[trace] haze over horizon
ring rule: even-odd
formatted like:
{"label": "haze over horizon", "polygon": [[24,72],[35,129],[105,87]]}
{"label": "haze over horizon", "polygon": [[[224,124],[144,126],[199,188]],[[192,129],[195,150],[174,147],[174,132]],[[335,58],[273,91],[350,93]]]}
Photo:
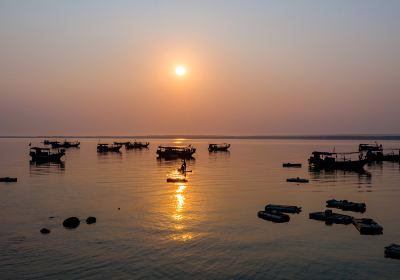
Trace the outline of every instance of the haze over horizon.
{"label": "haze over horizon", "polygon": [[[183,135],[242,135],[343,134],[399,134],[400,68],[399,1],[298,1],[294,2],[270,1],[79,1],[7,1],[0,1],[0,136],[13,135]],[[182,65],[186,68],[182,75],[175,75],[175,69]]]}

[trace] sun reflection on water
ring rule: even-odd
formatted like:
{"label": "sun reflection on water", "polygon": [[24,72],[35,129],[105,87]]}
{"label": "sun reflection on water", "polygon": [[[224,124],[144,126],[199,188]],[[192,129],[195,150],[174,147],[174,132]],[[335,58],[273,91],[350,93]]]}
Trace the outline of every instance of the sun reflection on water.
{"label": "sun reflection on water", "polygon": [[175,196],[174,194],[175,202],[174,212],[172,216],[175,221],[177,224],[173,227],[176,231],[176,233],[172,234],[171,239],[177,241],[185,241],[190,240],[194,237],[192,233],[185,232],[181,232],[186,228],[184,224],[187,218],[184,214],[186,206],[187,206],[185,200],[185,193],[184,193],[187,188],[187,185],[181,183],[176,185]]}

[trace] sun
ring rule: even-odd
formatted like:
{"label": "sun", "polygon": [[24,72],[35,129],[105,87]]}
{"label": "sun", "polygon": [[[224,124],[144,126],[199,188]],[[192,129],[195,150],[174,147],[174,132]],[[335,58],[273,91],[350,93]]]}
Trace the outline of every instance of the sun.
{"label": "sun", "polygon": [[180,65],[175,68],[175,72],[177,76],[183,76],[185,75],[187,71],[186,72],[186,67],[182,65]]}

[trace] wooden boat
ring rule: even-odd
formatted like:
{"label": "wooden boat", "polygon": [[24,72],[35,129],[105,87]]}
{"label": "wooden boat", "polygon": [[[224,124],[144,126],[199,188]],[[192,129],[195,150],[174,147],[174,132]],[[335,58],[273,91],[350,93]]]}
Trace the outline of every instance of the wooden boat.
{"label": "wooden boat", "polygon": [[80,142],[78,141],[69,141],[65,140],[65,141],[61,143],[62,142],[57,142],[51,143],[52,148],[73,148],[71,147],[78,148],[80,146]]}
{"label": "wooden boat", "polygon": [[188,146],[159,146],[156,152],[159,157],[159,158],[172,159],[181,158],[186,159],[190,159],[192,156],[196,151],[196,149],[190,145]]}
{"label": "wooden boat", "polygon": [[229,149],[231,145],[226,143],[221,143],[223,144],[209,144],[208,150],[210,151],[208,152],[224,151],[228,151],[228,149]]}
{"label": "wooden boat", "polygon": [[283,162],[282,167],[287,168],[301,168],[302,166],[302,164],[300,163],[284,163]]}
{"label": "wooden boat", "polygon": [[385,251],[384,253],[385,257],[389,258],[400,259],[400,245],[394,244],[390,244],[390,245],[385,247]]}
{"label": "wooden boat", "polygon": [[[375,145],[369,144],[359,144],[359,151],[361,152],[365,152],[365,157],[370,161],[400,161],[400,149],[384,149],[382,145],[378,145],[378,143],[373,144]],[[385,153],[383,152],[386,150],[391,152]]]}
{"label": "wooden boat", "polygon": [[55,144],[60,142],[58,141],[51,141],[46,139],[46,140],[43,141],[43,144],[46,145],[50,145]]}
{"label": "wooden boat", "polygon": [[383,232],[383,227],[381,226],[372,219],[364,218],[360,219],[353,219],[352,224],[357,228],[360,233],[360,234],[367,235],[373,235],[382,234]]}
{"label": "wooden boat", "polygon": [[125,146],[131,142],[128,141],[124,142],[120,142],[116,141],[112,143],[115,145]]}
{"label": "wooden boat", "polygon": [[65,155],[65,150],[61,149],[56,152],[51,152],[49,148],[31,147],[29,155],[31,156],[32,160],[32,161],[43,162],[55,162],[60,161],[61,157]]}
{"label": "wooden boat", "polygon": [[264,220],[268,220],[276,223],[280,223],[289,222],[290,218],[289,215],[285,214],[275,210],[271,210],[273,211],[259,211],[258,213],[258,217],[264,219]]}
{"label": "wooden boat", "polygon": [[358,203],[345,200],[340,200],[332,199],[326,201],[327,207],[340,209],[346,211],[351,211],[360,212],[362,213],[366,211],[366,204],[364,203]]}
{"label": "wooden boat", "polygon": [[297,177],[295,178],[289,178],[285,181],[289,182],[304,183],[308,183],[309,181],[308,179],[304,179]]}
{"label": "wooden boat", "polygon": [[188,182],[188,180],[184,178],[167,178],[167,182],[172,183],[183,183]]}
{"label": "wooden boat", "polygon": [[[331,170],[335,169],[350,170],[362,170],[364,166],[368,161],[364,155],[360,152],[338,153],[332,152],[334,153],[328,152],[320,152],[314,151],[309,159],[309,163],[310,167],[317,169],[326,169]],[[353,155],[358,155],[358,159],[352,159]]]}
{"label": "wooden boat", "polygon": [[351,216],[334,213],[330,210],[326,210],[323,212],[318,212],[310,213],[309,216],[310,219],[324,221],[328,224],[336,223],[337,224],[348,224],[352,223],[353,219],[353,217]]}
{"label": "wooden boat", "polygon": [[97,147],[97,151],[98,153],[115,152],[119,152],[119,151],[122,146],[120,145],[116,145],[102,144],[98,144]]}
{"label": "wooden boat", "polygon": [[301,207],[285,205],[281,205],[269,204],[265,206],[265,211],[273,211],[273,210],[286,213],[300,213],[301,211]]}
{"label": "wooden boat", "polygon": [[6,183],[13,182],[17,182],[17,178],[7,177],[2,177],[1,179],[0,177],[0,182],[8,182]]}
{"label": "wooden boat", "polygon": [[150,143],[148,142],[138,142],[136,141],[132,143],[130,142],[129,142],[125,145],[126,149],[141,149],[148,148],[148,147]]}

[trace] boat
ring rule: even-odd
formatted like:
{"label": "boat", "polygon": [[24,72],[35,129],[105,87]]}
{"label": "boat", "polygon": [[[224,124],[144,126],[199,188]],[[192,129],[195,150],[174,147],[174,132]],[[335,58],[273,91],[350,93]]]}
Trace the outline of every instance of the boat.
{"label": "boat", "polygon": [[[369,161],[400,161],[400,149],[393,149],[389,148],[385,150],[381,144],[375,143],[374,145],[370,144],[359,144],[359,150],[360,152],[364,152],[366,157]],[[383,152],[386,151],[391,151],[387,153]]]}
{"label": "boat", "polygon": [[376,141],[375,144],[359,144],[359,152],[364,152],[366,157],[369,161],[381,161],[383,157],[383,146],[378,144]]}
{"label": "boat", "polygon": [[188,182],[188,180],[184,178],[167,178],[167,182],[172,183],[184,183]]}
{"label": "boat", "polygon": [[119,151],[122,146],[120,145],[114,145],[104,144],[102,143],[97,145],[97,151],[98,153],[115,152],[119,152]]}
{"label": "boat", "polygon": [[150,143],[148,142],[140,142],[134,141],[133,143],[129,142],[126,143],[128,144],[125,144],[126,149],[139,149],[148,148],[148,147]]}
{"label": "boat", "polygon": [[400,245],[396,244],[390,244],[390,245],[385,247],[385,251],[384,253],[385,257],[389,258],[400,259]]}
{"label": "boat", "polygon": [[287,168],[301,168],[302,166],[302,164],[300,163],[284,163],[283,162],[282,167]]}
{"label": "boat", "polygon": [[189,159],[193,157],[192,156],[196,151],[196,149],[190,145],[188,146],[159,146],[156,152],[159,158],[172,159],[181,158],[185,159]]}
{"label": "boat", "polygon": [[364,218],[360,219],[353,219],[352,223],[357,229],[360,233],[360,234],[367,235],[375,235],[382,234],[383,232],[383,227],[381,226],[372,219]]}
{"label": "boat", "polygon": [[285,181],[290,182],[304,183],[308,183],[310,181],[307,179],[305,179],[297,177],[295,178],[289,178]]}
{"label": "boat", "polygon": [[289,213],[300,213],[301,211],[301,207],[296,206],[282,205],[269,204],[265,206],[265,211],[270,211],[275,210],[280,212]]}
{"label": "boat", "polygon": [[258,217],[264,219],[264,220],[268,220],[276,223],[280,223],[289,222],[290,218],[289,215],[285,214],[275,210],[271,210],[273,211],[259,211],[258,213]]}
{"label": "boat", "polygon": [[57,143],[59,143],[59,141],[51,141],[46,139],[46,140],[43,141],[43,144],[46,145],[51,145]]}
{"label": "boat", "polygon": [[308,218],[316,220],[323,221],[324,221],[328,224],[336,223],[337,224],[348,224],[352,223],[354,217],[350,216],[341,214],[333,213],[332,210],[326,210],[323,212],[318,212],[310,213]]}
{"label": "boat", "polygon": [[78,148],[80,146],[80,142],[78,141],[69,141],[65,140],[64,142],[59,142],[57,141],[53,143],[51,143],[52,148]]}
{"label": "boat", "polygon": [[[349,152],[345,153],[327,152],[322,152],[314,151],[308,161],[311,168],[318,169],[323,169],[332,170],[336,169],[347,170],[363,170],[364,165],[369,161],[362,152]],[[357,159],[351,158],[355,155],[359,155]]]}
{"label": "boat", "polygon": [[362,213],[366,211],[366,204],[364,203],[359,203],[353,202],[346,200],[340,200],[332,199],[326,201],[326,207],[340,209],[346,211],[351,211],[360,212]]}
{"label": "boat", "polygon": [[208,150],[210,151],[208,152],[224,151],[228,151],[228,149],[229,149],[231,145],[227,143],[223,143],[221,144],[209,144]]}
{"label": "boat", "polygon": [[60,161],[61,157],[65,155],[65,150],[61,149],[56,152],[52,152],[49,148],[33,147],[31,147],[29,155],[31,156],[32,160],[32,161],[39,162],[56,162]]}
{"label": "boat", "polygon": [[6,183],[13,182],[17,182],[17,178],[7,177],[1,177],[0,180],[0,182],[8,182]]}

